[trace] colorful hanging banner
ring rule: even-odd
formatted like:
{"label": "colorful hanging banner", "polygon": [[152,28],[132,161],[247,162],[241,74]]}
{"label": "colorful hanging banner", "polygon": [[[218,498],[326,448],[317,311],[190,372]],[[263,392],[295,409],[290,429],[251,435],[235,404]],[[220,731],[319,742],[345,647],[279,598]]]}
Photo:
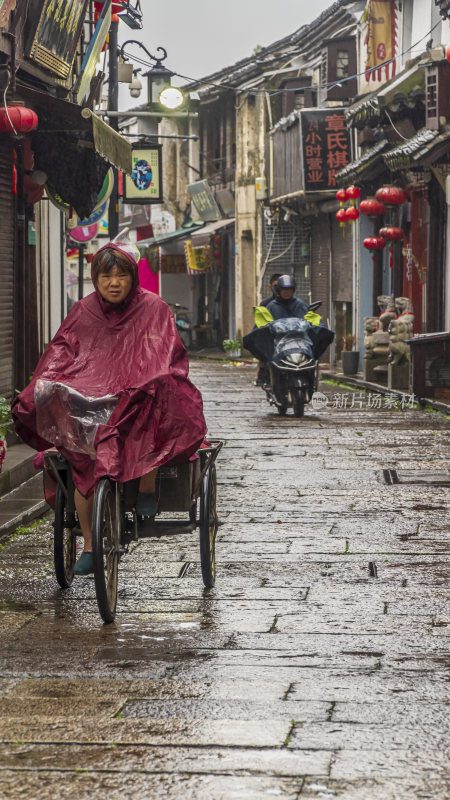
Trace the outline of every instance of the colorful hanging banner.
{"label": "colorful hanging banner", "polygon": [[16,5],[16,0],[0,0],[0,28],[6,27],[9,22],[9,17],[11,12],[15,9]]}
{"label": "colorful hanging banner", "polygon": [[133,204],[141,204],[162,203],[163,198],[162,175],[162,145],[155,144],[151,147],[143,148],[133,148],[132,153],[132,174],[125,176],[123,196],[124,203]]}
{"label": "colorful hanging banner", "polygon": [[211,248],[209,246],[199,247],[192,247],[192,242],[188,239],[185,243],[185,250],[188,273],[192,275],[205,273],[211,270],[213,261]]}
{"label": "colorful hanging banner", "polygon": [[370,0],[367,9],[367,31],[364,43],[366,47],[365,74],[367,82],[371,80],[382,81],[382,71],[384,70],[386,81],[395,75],[396,69],[397,25],[396,8],[394,0]]}

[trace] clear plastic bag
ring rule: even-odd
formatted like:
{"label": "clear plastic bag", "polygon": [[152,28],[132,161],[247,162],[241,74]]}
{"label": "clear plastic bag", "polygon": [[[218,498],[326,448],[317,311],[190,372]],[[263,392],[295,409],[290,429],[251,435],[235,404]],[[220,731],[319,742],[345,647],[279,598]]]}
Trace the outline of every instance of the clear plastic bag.
{"label": "clear plastic bag", "polygon": [[57,447],[62,447],[69,451],[84,453],[95,459],[96,453],[94,443],[99,425],[107,423],[117,403],[117,395],[108,395],[96,398],[83,395],[72,388],[60,382],[37,379],[35,386],[34,395],[36,411],[37,433],[44,439]]}
{"label": "clear plastic bag", "polygon": [[288,318],[280,319],[270,323],[270,327],[275,335],[275,340],[273,357],[273,361],[277,363],[291,353],[302,353],[310,359],[314,358],[313,349],[313,345],[310,336],[312,326],[304,319],[290,317]]}

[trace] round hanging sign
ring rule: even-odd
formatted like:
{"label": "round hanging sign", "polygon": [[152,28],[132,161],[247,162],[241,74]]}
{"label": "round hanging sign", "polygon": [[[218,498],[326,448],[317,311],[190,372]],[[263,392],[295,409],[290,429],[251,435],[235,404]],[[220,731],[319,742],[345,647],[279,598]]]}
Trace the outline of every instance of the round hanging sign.
{"label": "round hanging sign", "polygon": [[45,187],[47,195],[52,203],[60,210],[66,213],[70,213],[70,205],[64,201],[58,193],[47,183]]}
{"label": "round hanging sign", "polygon": [[105,177],[104,181],[100,190],[97,197],[97,204],[100,204],[104,202],[110,197],[112,190],[114,186],[114,174],[112,168],[110,168],[107,173]]}
{"label": "round hanging sign", "polygon": [[70,238],[75,241],[81,243],[87,242],[93,239],[97,234],[99,225],[97,223],[86,226],[79,226],[70,231]]}
{"label": "round hanging sign", "polygon": [[77,227],[83,227],[90,226],[97,222],[101,220],[105,213],[107,205],[107,201],[106,201],[100,205],[96,206],[89,216],[83,220],[77,219]]}
{"label": "round hanging sign", "polygon": [[[112,168],[110,168],[106,175],[101,188],[97,196],[97,202],[92,215],[98,206],[106,202],[110,196],[114,185],[114,176]],[[66,213],[70,213],[70,204],[66,203],[56,191],[47,183],[45,187],[48,196],[51,202],[60,210]],[[82,224],[81,221],[77,224]]]}

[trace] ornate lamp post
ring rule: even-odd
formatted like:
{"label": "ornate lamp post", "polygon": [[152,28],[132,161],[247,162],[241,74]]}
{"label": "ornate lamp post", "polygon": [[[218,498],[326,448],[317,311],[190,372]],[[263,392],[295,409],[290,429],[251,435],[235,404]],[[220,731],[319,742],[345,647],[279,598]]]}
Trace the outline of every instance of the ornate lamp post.
{"label": "ornate lamp post", "polygon": [[183,94],[178,88],[171,86],[171,79],[174,73],[165,67],[162,62],[167,58],[167,52],[164,47],[158,47],[156,52],[162,54],[159,56],[155,56],[140,42],[136,40],[127,40],[120,49],[119,53],[119,57],[126,61],[130,56],[124,53],[126,46],[132,44],[137,45],[144,50],[149,60],[155,62],[153,67],[146,73],[143,73],[148,80],[148,104],[151,109],[160,110],[162,114],[167,114],[168,111],[178,108],[183,104],[185,99]]}

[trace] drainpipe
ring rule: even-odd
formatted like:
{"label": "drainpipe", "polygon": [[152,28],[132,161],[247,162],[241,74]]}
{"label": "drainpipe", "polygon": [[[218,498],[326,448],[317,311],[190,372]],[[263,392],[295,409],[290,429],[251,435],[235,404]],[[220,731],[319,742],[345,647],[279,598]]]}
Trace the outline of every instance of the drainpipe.
{"label": "drainpipe", "polygon": [[357,261],[357,255],[359,248],[359,226],[353,223],[352,250],[352,331],[354,338],[355,346],[355,350],[359,350],[360,331],[359,330],[359,273]]}
{"label": "drainpipe", "polygon": [[[109,35],[109,86],[108,109],[115,112],[119,111],[118,110],[118,18],[114,19],[115,15],[113,15]],[[114,176],[113,183],[113,188],[110,196],[109,203],[108,224],[109,228],[108,232],[110,241],[118,234],[119,228],[118,199],[118,170],[112,166]],[[111,114],[110,125],[113,129],[118,132],[118,116]]]}
{"label": "drainpipe", "polygon": [[446,179],[445,187],[446,191],[447,216],[446,231],[446,265],[444,281],[444,290],[445,294],[444,309],[444,325],[446,331],[450,331],[450,174]]}
{"label": "drainpipe", "polygon": [[[329,311],[329,316],[328,327],[334,331],[334,310],[332,298],[333,278],[333,267],[332,222],[331,214],[328,213],[329,229],[329,295],[328,299]],[[336,360],[336,356],[335,339],[330,346],[330,367],[334,365]]]}

